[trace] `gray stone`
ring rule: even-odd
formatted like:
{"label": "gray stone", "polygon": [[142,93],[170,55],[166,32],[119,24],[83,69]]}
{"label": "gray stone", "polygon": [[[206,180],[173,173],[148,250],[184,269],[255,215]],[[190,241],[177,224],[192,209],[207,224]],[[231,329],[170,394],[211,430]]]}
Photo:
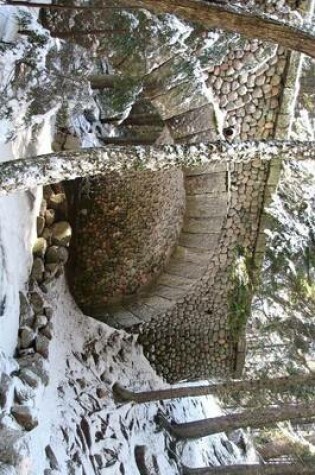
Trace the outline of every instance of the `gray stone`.
{"label": "gray stone", "polygon": [[8,375],[4,373],[1,377],[0,384],[0,406],[4,412],[8,412],[13,404],[14,400],[15,379]]}
{"label": "gray stone", "polygon": [[34,313],[31,305],[29,301],[23,292],[19,292],[20,308],[20,327],[27,326],[32,326],[33,321],[34,317]]}
{"label": "gray stone", "polygon": [[33,372],[32,370],[25,368],[24,368],[20,371],[19,375],[20,379],[26,383],[33,388],[36,388],[40,386],[42,382],[38,375]]}
{"label": "gray stone", "polygon": [[28,384],[24,384],[21,380],[20,378],[16,378],[14,392],[15,390],[15,398],[18,403],[22,404],[26,402],[32,401],[35,397],[35,393],[33,389]]}
{"label": "gray stone", "polygon": [[39,330],[43,328],[47,325],[48,321],[47,317],[44,315],[37,315],[35,319],[34,325],[34,329],[37,330]]}
{"label": "gray stone", "polygon": [[52,242],[52,233],[50,228],[45,227],[43,231],[42,236],[46,241],[48,246],[50,246]]}
{"label": "gray stone", "polygon": [[[49,373],[47,368],[47,364],[45,360],[39,353],[34,353],[36,354],[19,359],[21,369],[25,369],[30,370],[38,376],[43,384],[46,385],[49,383]],[[23,379],[21,373],[20,375],[21,379]]]}
{"label": "gray stone", "polygon": [[23,435],[23,430],[22,428],[11,415],[4,414],[0,416],[0,447],[1,461],[8,464],[17,465],[25,455],[26,449],[21,438]]}
{"label": "gray stone", "polygon": [[69,223],[65,221],[62,221],[57,223],[53,224],[52,229],[52,242],[55,244],[61,245],[65,246],[69,244],[71,238],[72,232],[71,227]]}
{"label": "gray stone", "polygon": [[49,247],[46,254],[45,259],[47,263],[66,263],[68,259],[69,255],[68,249],[63,246],[58,246],[54,245],[50,247]]}
{"label": "gray stone", "polygon": [[43,297],[40,292],[36,291],[32,291],[30,295],[30,302],[32,306],[35,313],[37,314],[41,314],[43,311],[44,306],[45,302]]}
{"label": "gray stone", "polygon": [[25,428],[25,430],[29,431],[33,429],[38,425],[38,421],[37,412],[32,407],[25,405],[15,405],[12,409],[12,414],[20,425]]}
{"label": "gray stone", "polygon": [[43,260],[39,257],[36,257],[33,262],[33,264],[31,274],[32,279],[36,280],[36,281],[40,282],[43,280],[44,268],[44,264]]}
{"label": "gray stone", "polygon": [[42,237],[38,237],[40,238],[37,238],[33,246],[33,247],[32,251],[34,255],[40,257],[44,257],[45,253],[47,249],[47,241]]}
{"label": "gray stone", "polygon": [[53,326],[52,322],[49,322],[45,327],[41,329],[41,333],[50,340],[52,339],[52,336]]}
{"label": "gray stone", "polygon": [[44,309],[44,313],[47,317],[48,319],[52,318],[53,314],[53,310],[52,307],[48,306],[47,305]]}
{"label": "gray stone", "polygon": [[36,335],[32,329],[28,328],[23,328],[20,333],[20,348],[25,349],[30,347],[33,343],[36,336]]}
{"label": "gray stone", "polygon": [[45,335],[41,334],[39,334],[36,339],[35,346],[37,352],[45,358],[48,358],[49,354],[49,340]]}

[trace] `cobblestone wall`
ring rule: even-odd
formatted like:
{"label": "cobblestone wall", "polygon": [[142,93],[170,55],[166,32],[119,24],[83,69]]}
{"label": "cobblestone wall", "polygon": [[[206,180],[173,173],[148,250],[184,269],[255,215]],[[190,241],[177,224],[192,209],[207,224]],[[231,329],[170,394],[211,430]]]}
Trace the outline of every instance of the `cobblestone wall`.
{"label": "cobblestone wall", "polygon": [[121,301],[122,298],[137,294],[140,288],[146,288],[164,268],[178,239],[182,224],[185,197],[182,172],[162,172],[154,173],[146,172],[141,174],[131,173],[122,177],[118,174],[110,174],[100,180],[98,179],[79,180],[71,186],[75,201],[72,211],[73,236],[69,264],[69,273],[72,291],[78,304],[90,315],[100,315],[108,305]]}
{"label": "cobblestone wall", "polygon": [[[131,303],[126,300],[114,311],[108,307],[100,317],[111,324],[130,328],[139,333],[139,341],[143,344],[145,353],[160,374],[171,382],[187,379],[196,379],[235,374],[241,366],[239,356],[244,354],[245,323],[232,321],[231,304],[234,289],[231,274],[234,262],[240,250],[251,264],[249,271],[254,271],[256,249],[262,254],[261,237],[263,233],[263,202],[276,184],[279,164],[274,169],[258,161],[251,164],[238,165],[232,170],[216,170],[218,182],[225,182],[219,193],[215,185],[215,170],[205,169],[194,171],[184,170],[186,194],[184,224],[174,252],[167,265],[160,265],[166,269],[137,300]],[[203,88],[183,77],[172,81],[169,71],[176,70],[177,57],[171,58],[148,75],[144,84],[144,94],[152,103],[164,121],[173,140],[178,143],[214,140],[223,136],[226,128],[232,128],[232,139],[268,139],[276,135],[283,137],[287,130],[291,97],[285,93],[291,91],[286,86],[291,57],[283,48],[227,34],[225,54],[207,66],[208,79]],[[102,269],[90,288],[104,304],[108,302],[107,287],[100,284]],[[290,14],[284,4],[267,2],[265,10],[270,13],[280,8],[283,16]],[[118,280],[109,283],[117,296],[126,295],[126,287],[119,288],[119,269]],[[90,244],[89,265],[97,269],[99,263]],[[104,265],[111,266],[115,277],[116,262],[109,258]],[[104,214],[102,218],[106,229],[108,218]],[[139,291],[145,282],[138,281]],[[131,265],[127,273],[135,273]],[[120,199],[121,188],[115,199]],[[205,216],[211,224],[205,224]],[[111,190],[107,183],[107,194]],[[89,223],[94,222],[94,214]],[[236,335],[232,330],[236,326]],[[76,256],[81,256],[77,249]],[[211,241],[208,247],[204,244]]]}

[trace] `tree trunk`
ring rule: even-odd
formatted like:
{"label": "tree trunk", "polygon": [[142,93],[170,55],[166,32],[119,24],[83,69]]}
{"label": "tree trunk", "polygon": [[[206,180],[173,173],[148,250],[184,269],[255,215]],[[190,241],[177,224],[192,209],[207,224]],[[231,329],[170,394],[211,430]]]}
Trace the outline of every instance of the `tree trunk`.
{"label": "tree trunk", "polygon": [[[185,20],[194,22],[199,24],[206,28],[212,28],[221,29],[232,32],[236,32],[248,38],[256,38],[268,42],[282,45],[286,49],[299,51],[314,58],[315,56],[315,35],[312,29],[309,31],[303,28],[285,24],[282,20],[278,20],[267,16],[258,12],[251,12],[246,8],[221,2],[198,0],[133,0],[132,5],[145,8],[157,14],[162,13],[172,13]],[[130,4],[129,0],[123,0],[122,3],[126,5]]]}
{"label": "tree trunk", "polygon": [[301,463],[269,463],[271,464],[257,465],[230,465],[222,467],[200,468],[195,468],[183,467],[182,475],[187,475],[314,475],[314,467]]}
{"label": "tree trunk", "polygon": [[171,435],[179,439],[195,439],[222,432],[228,432],[243,427],[261,428],[262,427],[272,426],[281,421],[300,419],[302,418],[306,419],[315,415],[315,404],[301,404],[299,405],[285,405],[274,407],[269,407],[262,409],[251,409],[234,414],[185,423],[170,423],[160,414],[160,424],[169,431]]}
{"label": "tree trunk", "polygon": [[229,144],[221,141],[206,144],[151,146],[134,146],[120,147],[110,146],[82,149],[78,151],[66,151],[53,153],[35,157],[4,162],[0,163],[0,195],[5,195],[13,191],[22,191],[36,186],[49,184],[81,177],[94,176],[113,171],[119,172],[148,170],[153,171],[176,169],[184,167],[191,168],[203,166],[215,167],[219,163],[231,164],[236,163],[248,162],[254,159],[270,160],[277,158],[288,160],[315,159],[315,142],[285,141],[249,141]]}
{"label": "tree trunk", "polygon": [[155,401],[178,398],[182,398],[209,395],[221,396],[243,392],[250,392],[252,393],[263,390],[270,390],[274,392],[282,392],[290,388],[303,385],[314,385],[315,381],[315,373],[285,377],[273,378],[269,379],[267,378],[248,380],[232,380],[209,385],[196,386],[174,387],[154,391],[134,392],[122,387],[117,383],[113,386],[113,390],[116,402],[124,402],[133,401],[137,403],[145,403]]}
{"label": "tree trunk", "polygon": [[[123,0],[122,3],[126,9],[146,8],[156,13],[172,13],[181,17],[185,20],[201,24],[205,28],[214,28],[239,33],[249,38],[256,38],[265,41],[281,45],[287,49],[296,50],[315,58],[315,34],[300,27],[287,25],[282,21],[257,12],[253,13],[243,7],[214,2],[199,0]],[[52,5],[31,3],[20,1],[8,1],[7,4],[21,6],[49,8],[64,8],[80,10],[100,11],[111,8],[122,8],[115,6],[85,6],[77,7],[62,5]]]}
{"label": "tree trunk", "polygon": [[[123,6],[119,5],[112,5],[92,6],[84,5],[78,6],[62,4],[49,4],[42,2],[34,2],[22,0],[6,0],[5,5],[16,6],[20,6],[32,8],[41,8],[55,10],[70,10],[87,11],[92,10],[90,11],[107,10],[121,10]],[[135,10],[140,7],[129,7]],[[128,8],[126,5],[124,8]]]}

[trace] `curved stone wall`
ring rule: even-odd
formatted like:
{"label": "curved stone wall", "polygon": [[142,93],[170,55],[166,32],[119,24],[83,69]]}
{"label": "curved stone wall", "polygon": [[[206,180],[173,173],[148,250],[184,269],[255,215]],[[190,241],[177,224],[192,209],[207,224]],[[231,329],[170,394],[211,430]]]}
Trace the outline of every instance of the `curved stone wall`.
{"label": "curved stone wall", "polygon": [[[242,248],[247,257],[254,263],[256,250],[263,251],[260,243],[263,227],[263,203],[268,193],[274,169],[258,161],[250,164],[237,165],[232,171],[227,169],[185,171],[184,177],[186,192],[185,211],[183,227],[173,254],[167,264],[163,263],[147,288],[132,302],[125,299],[122,305],[107,309],[99,317],[108,323],[138,332],[146,355],[160,374],[171,382],[186,379],[196,379],[235,374],[238,364],[238,355],[244,353],[243,343],[245,330],[244,323],[236,337],[231,330],[231,272],[237,249]],[[224,127],[233,127],[234,140],[267,139],[287,132],[288,121],[283,119],[283,110],[288,108],[289,98],[284,94],[291,55],[280,47],[223,33],[227,47],[218,60],[207,65],[208,80],[203,83],[200,75],[194,82],[190,76],[181,75],[171,76],[183,59],[176,55],[161,64],[145,76],[143,95],[158,111],[175,143],[190,143],[220,139]],[[282,8],[277,2],[256,2],[270,13]],[[93,282],[97,294],[101,278],[100,274]],[[106,265],[115,267],[117,262],[110,257]],[[96,262],[92,246],[88,254]],[[185,67],[190,68],[189,59],[185,58]],[[292,14],[284,9],[280,15]],[[126,293],[125,287],[118,297]],[[297,4],[293,1],[291,7],[296,8]],[[253,3],[244,1],[248,6]]]}
{"label": "curved stone wall", "polygon": [[77,180],[67,186],[70,205],[70,213],[73,229],[68,272],[72,292],[81,308],[88,314],[94,316],[102,315],[105,308],[137,294],[141,288],[146,288],[161,272],[168,261],[179,235],[182,226],[185,196],[182,173],[178,171],[158,172],[129,173],[123,176],[112,173],[101,179]]}

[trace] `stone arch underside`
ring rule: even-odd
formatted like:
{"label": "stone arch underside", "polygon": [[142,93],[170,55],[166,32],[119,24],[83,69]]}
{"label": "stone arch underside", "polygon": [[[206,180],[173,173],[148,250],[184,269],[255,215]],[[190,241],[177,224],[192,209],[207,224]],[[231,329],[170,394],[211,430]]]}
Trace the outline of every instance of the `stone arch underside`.
{"label": "stone arch underside", "polygon": [[[264,246],[262,242],[264,224],[263,205],[276,185],[280,169],[278,165],[272,169],[258,160],[250,164],[236,165],[233,170],[219,169],[184,171],[184,178],[186,197],[183,223],[170,259],[161,266],[149,285],[137,294],[134,301],[125,301],[110,308],[98,318],[117,326],[137,331],[145,353],[158,372],[171,382],[187,379],[196,379],[227,375],[239,370],[238,354],[244,355],[244,326],[236,336],[232,334],[230,304],[232,292],[230,275],[237,249],[242,247],[250,258],[263,255]],[[204,87],[186,81],[169,84],[166,68],[171,65],[172,60],[156,69],[151,76],[152,80],[145,84],[143,95],[155,106],[175,143],[210,141],[219,138],[221,131],[218,125],[225,117],[225,125],[234,127],[240,140],[255,138],[266,139],[286,134],[289,115],[281,103],[289,103],[282,95],[294,88],[291,83],[297,68],[293,65],[288,82],[289,88],[284,87],[291,67],[291,57],[283,48],[272,45],[264,45],[256,40],[230,43],[223,58],[208,67],[208,78]]]}

